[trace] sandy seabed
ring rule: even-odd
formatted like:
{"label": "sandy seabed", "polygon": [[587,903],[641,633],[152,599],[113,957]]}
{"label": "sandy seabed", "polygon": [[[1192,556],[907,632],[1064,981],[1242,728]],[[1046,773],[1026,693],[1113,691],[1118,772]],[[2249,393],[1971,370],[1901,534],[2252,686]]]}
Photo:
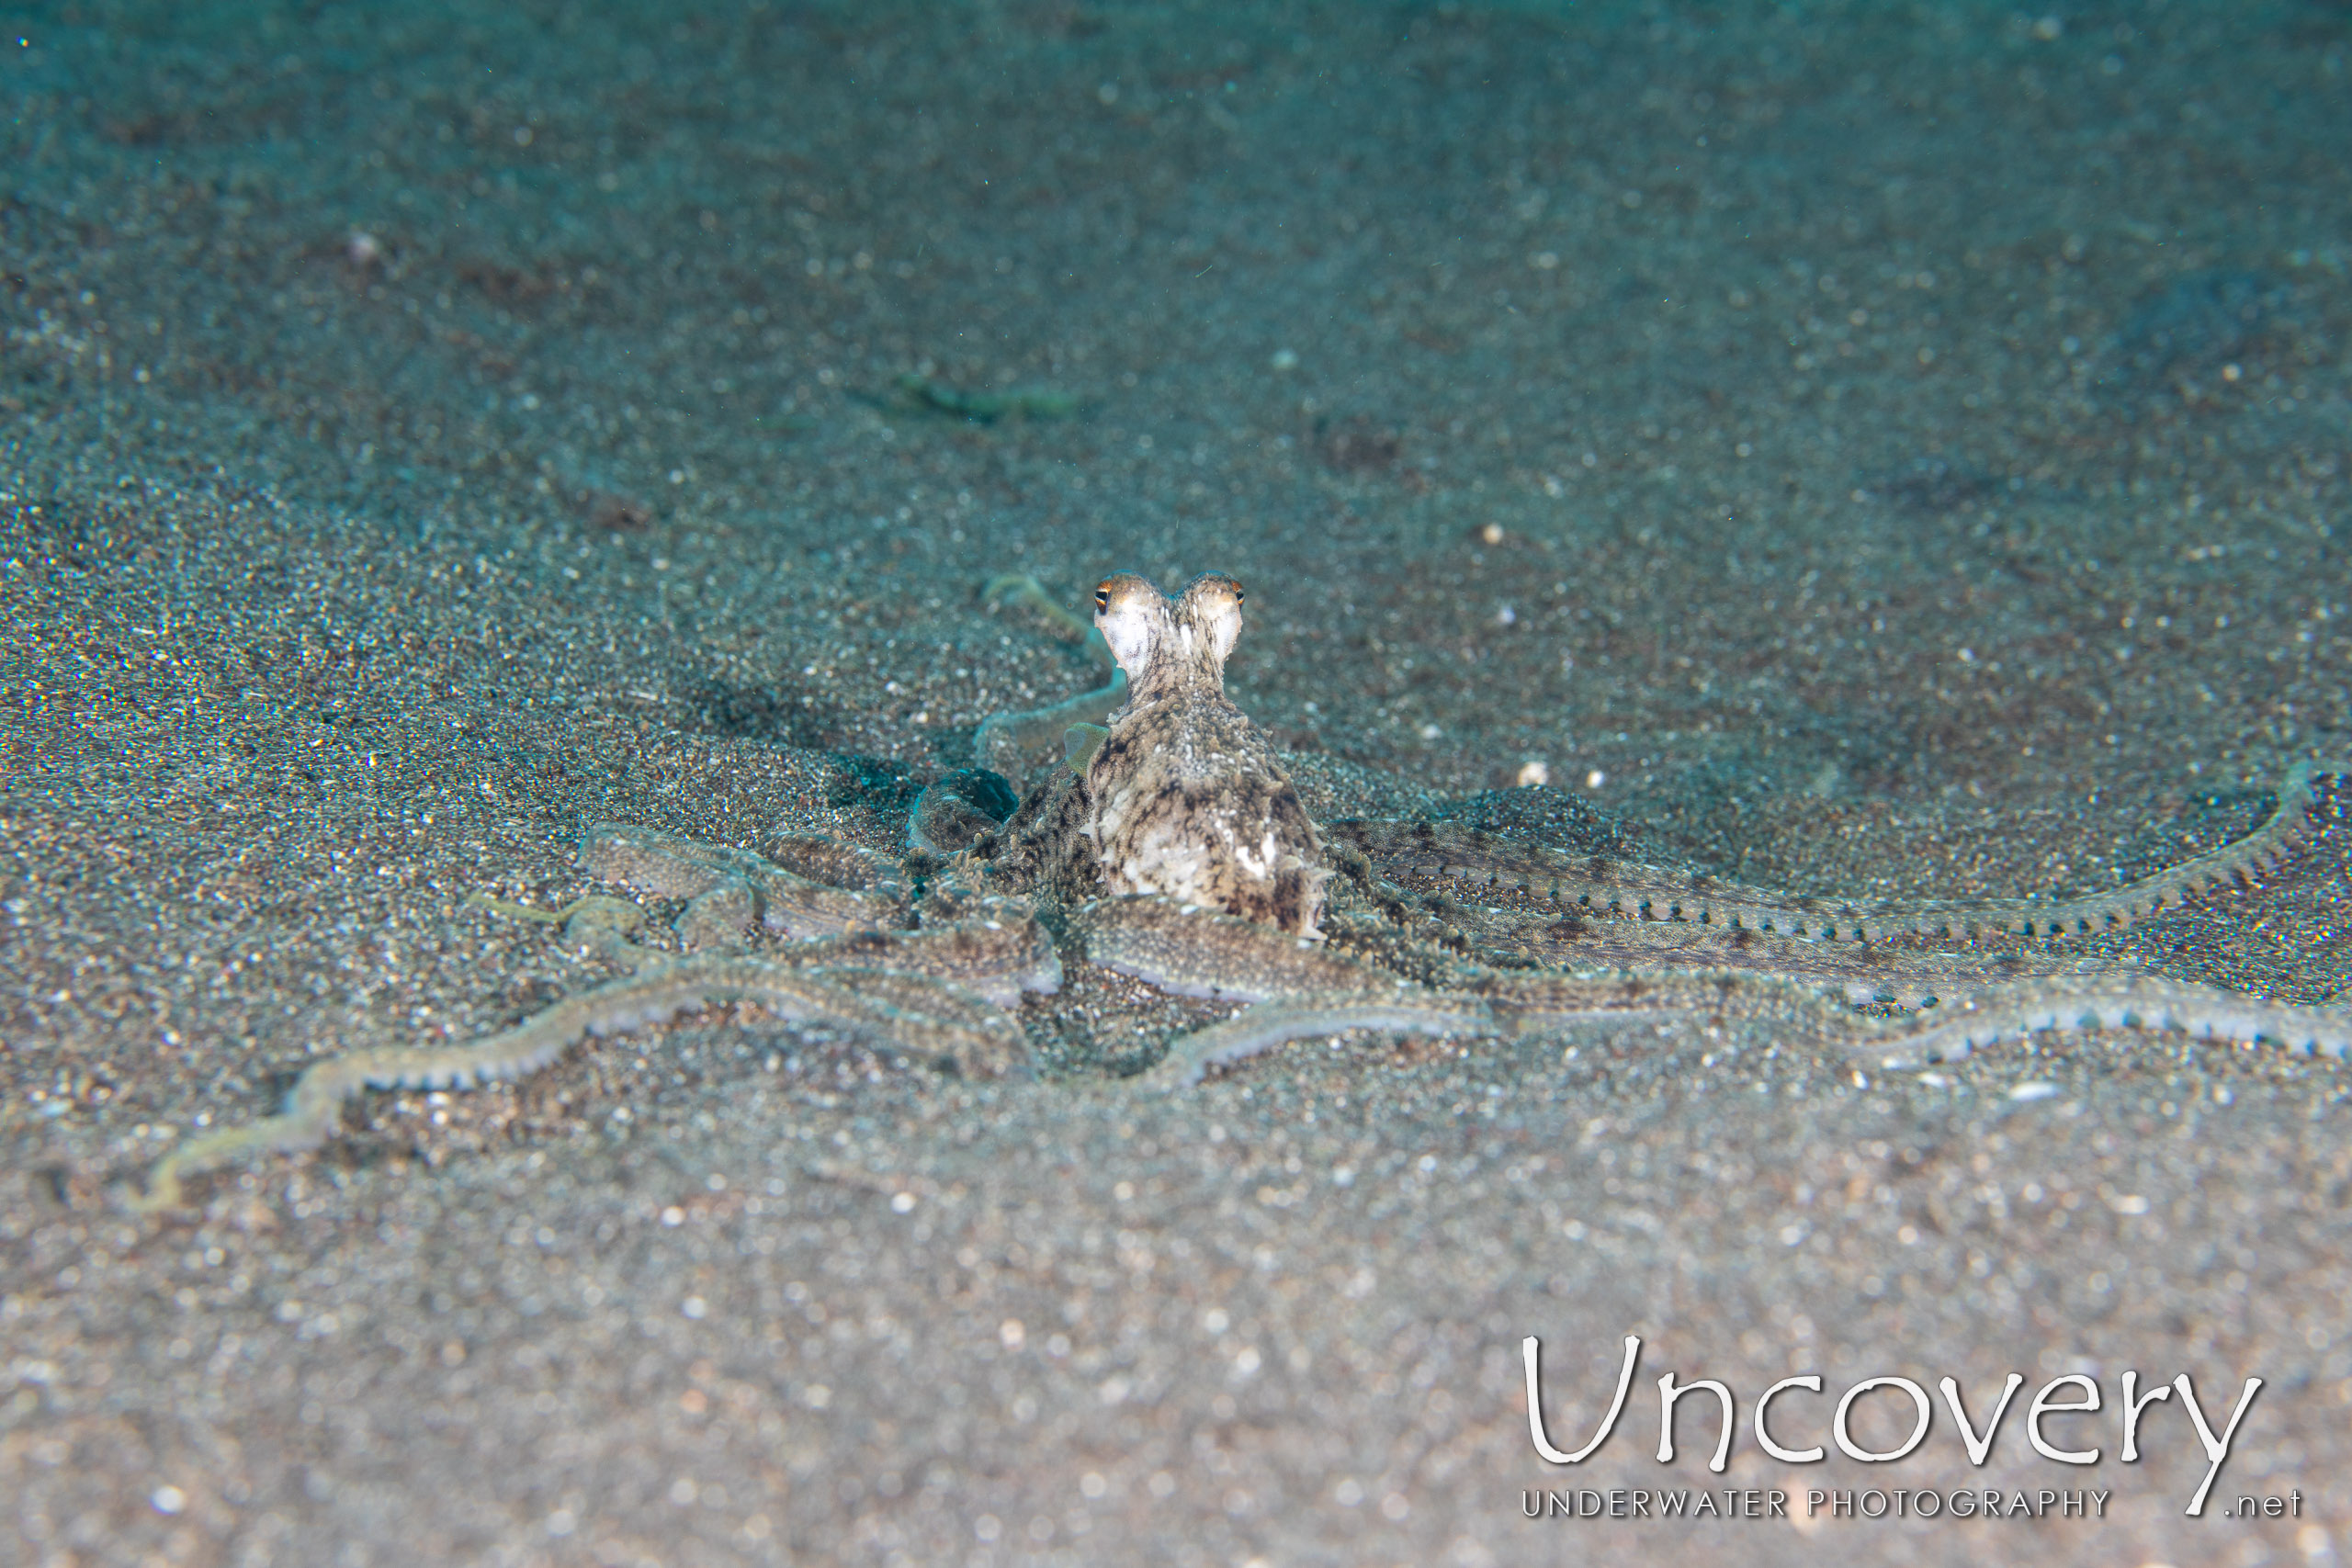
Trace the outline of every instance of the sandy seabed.
{"label": "sandy seabed", "polygon": [[[2351,1145],[2343,1066],[2126,1030],[1899,1075],[1758,1026],[1594,1028],[1532,1042],[1312,1042],[1174,1098],[1120,1077],[1217,1012],[1085,967],[1023,1013],[1041,1082],[962,1084],[738,1009],[591,1045],[515,1089],[368,1097],[328,1148],[206,1176],[178,1216],[134,1218],[108,1194],[195,1130],[252,1121],[319,1055],[486,1033],[612,973],[468,895],[556,907],[589,889],[573,848],[587,823],[624,820],[753,848],[785,829],[894,846],[922,783],[971,761],[978,722],[1090,685],[1086,656],[978,591],[1013,569],[1075,607],[1102,570],[1235,571],[1251,589],[1232,682],[1323,814],[1448,814],[1803,890],[1990,895],[2111,886],[2246,831],[2289,764],[2347,750],[2352,186],[2340,141],[2352,13],[2319,0],[2086,8],[1466,5],[685,4],[653,6],[33,5],[0,30],[0,1562],[1519,1564],[1556,1561],[2330,1562],[2352,1533]],[[2278,869],[2102,942],[2156,971],[2308,1003],[2336,999],[2349,973],[2344,784]],[[1770,1384],[1822,1374],[1772,1406],[1783,1443],[1826,1442],[1835,1396],[1869,1376],[1959,1380],[1978,1419],[2010,1371],[2028,1381],[1981,1470],[1946,1413],[1902,1462],[1775,1461],[1747,1423]],[[2182,1515],[2208,1466],[2177,1400],[2149,1409],[2133,1464],[2118,1457],[2121,1376],[2189,1375],[2216,1422],[2262,1377],[2203,1518]],[[1523,1517],[1550,1490],[1791,1493],[1789,1517]],[[1572,1470],[1531,1444],[1520,1345],[1538,1336],[1555,1441],[1595,1427],[1631,1334],[1644,1355],[1615,1438]],[[1805,1516],[1805,1491],[1998,1492],[2000,1517]],[[1683,1402],[1674,1464],[1653,1459],[1663,1373],[1733,1389],[1741,1427],[1717,1476],[1710,1393]],[[2101,1461],[2068,1467],[2029,1445],[2026,1403],[2075,1371],[2105,1401],[2044,1431]],[[1899,1389],[1855,1406],[1858,1446],[1894,1447],[1912,1416]],[[1039,391],[1035,416],[968,421],[939,403]],[[2045,1490],[2108,1493],[2098,1518],[2007,1502]]]}

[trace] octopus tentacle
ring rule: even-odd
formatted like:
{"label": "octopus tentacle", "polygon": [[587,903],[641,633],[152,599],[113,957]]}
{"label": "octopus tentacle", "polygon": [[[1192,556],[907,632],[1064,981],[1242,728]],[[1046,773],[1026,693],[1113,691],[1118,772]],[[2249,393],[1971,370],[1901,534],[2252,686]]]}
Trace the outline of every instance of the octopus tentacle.
{"label": "octopus tentacle", "polygon": [[1063,641],[1082,644],[1089,652],[1109,663],[1107,646],[1091,624],[1059,605],[1032,574],[1012,572],[1000,574],[990,579],[980,591],[983,604],[993,609],[1014,606],[1024,610],[1043,623],[1046,629]]}
{"label": "octopus tentacle", "polygon": [[1253,921],[1154,894],[1136,894],[1092,900],[1073,914],[1072,931],[1082,938],[1090,961],[1182,996],[1262,1001],[1280,997],[1396,988],[1399,981],[1377,968],[1327,951],[1322,943]]}
{"label": "octopus tentacle", "polygon": [[953,857],[1006,823],[1020,809],[1020,798],[1003,776],[987,769],[958,769],[933,782],[921,792],[910,815],[906,841],[910,850],[942,858]]}
{"label": "octopus tentacle", "polygon": [[1018,779],[1027,774],[1029,758],[1060,745],[1069,727],[1080,724],[1102,725],[1127,699],[1127,677],[1124,671],[1114,671],[1106,685],[1037,709],[998,713],[984,720],[975,735],[975,754],[981,764],[1010,778]]}
{"label": "octopus tentacle", "polygon": [[1792,1031],[1810,1040],[1875,1051],[1887,1067],[1960,1059],[1975,1046],[2038,1032],[2130,1027],[2179,1031],[2202,1039],[2248,1045],[2270,1043],[2340,1057],[2352,1048],[2352,1010],[2273,1002],[2214,987],[2133,974],[2046,978],[1987,987],[1956,1004],[1888,1019],[1861,1014],[1781,976],[1717,970],[1641,970],[1614,975],[1506,976],[1475,987],[1519,1033],[1571,1022],[1647,1013],[1726,1018]]}
{"label": "octopus tentacle", "polygon": [[182,1205],[184,1178],[253,1153],[315,1148],[334,1132],[341,1105],[367,1089],[458,1089],[525,1077],[550,1064],[582,1038],[625,1032],[710,1007],[748,1000],[794,1023],[828,1023],[856,1031],[902,1052],[946,1061],[971,1077],[1028,1076],[1028,1060],[1021,1030],[1002,1008],[1025,989],[1050,990],[1059,984],[1060,968],[1042,928],[1025,910],[1014,919],[976,919],[920,932],[860,932],[796,949],[785,960],[709,953],[654,964],[556,1003],[512,1028],[462,1045],[367,1049],[315,1064],[297,1079],[279,1114],[196,1140],[158,1162],[149,1175],[146,1193],[127,1201],[135,1211],[154,1212]]}
{"label": "octopus tentacle", "polygon": [[1168,1089],[1196,1086],[1208,1072],[1293,1041],[1362,1028],[1405,1033],[1537,1034],[1572,1024],[1641,1017],[1728,1018],[1792,1032],[1803,1038],[1870,1054],[1889,1069],[1959,1060],[1979,1046],[2041,1032],[2133,1027],[2185,1032],[2199,1039],[2250,1046],[2265,1043],[2339,1058],[2352,1053],[2352,1010],[2277,1003],[2203,986],[2133,975],[2038,981],[1988,989],[1954,1007],[1887,1020],[1858,1014],[1781,977],[1740,972],[1649,970],[1604,975],[1519,976],[1461,989],[1400,987],[1385,997],[1350,992],[1262,1002],[1175,1042],[1147,1080]]}
{"label": "octopus tentacle", "polygon": [[796,938],[830,937],[852,931],[890,929],[907,924],[903,884],[893,881],[871,890],[826,884],[787,870],[749,852],[706,844],[650,828],[599,823],[584,834],[580,853],[592,875],[660,897],[696,899],[732,882],[747,889],[759,924],[774,935]]}
{"label": "octopus tentacle", "polygon": [[[1592,971],[1655,968],[1733,969],[1835,987],[1852,1003],[1921,1006],[1959,991],[2031,977],[2129,970],[2132,965],[2119,960],[2031,947],[1978,948],[1951,953],[1868,942],[1837,942],[1689,919],[1609,919],[1585,910],[1469,905],[1439,893],[1421,892],[1378,875],[1361,853],[1340,856],[1342,868],[1371,910],[1390,927],[1491,968]],[[1377,929],[1343,916],[1333,932],[1348,946],[1378,945]]]}
{"label": "octopus tentacle", "polygon": [[2341,1058],[2352,1050],[2352,1010],[2280,1003],[2206,986],[2141,975],[2053,980],[1993,988],[1927,1015],[1890,1021],[1866,1043],[1883,1052],[1882,1064],[1893,1067],[1962,1058],[1980,1046],[2045,1032],[2135,1027],[2185,1032],[2197,1038],[2242,1045],[2279,1044],[2299,1052]]}
{"label": "octopus tentacle", "polygon": [[864,931],[788,951],[791,965],[822,973],[893,974],[955,985],[980,996],[998,1007],[1015,1007],[1023,994],[1053,994],[1064,980],[1062,965],[1046,931],[1029,908],[1015,899],[977,896],[959,901],[956,919],[913,931]]}
{"label": "octopus tentacle", "polygon": [[1538,1033],[1576,1023],[1660,1016],[1733,1017],[1767,1021],[1818,1037],[1849,1038],[1871,1022],[1801,985],[1770,976],[1723,970],[1692,969],[1574,974],[1472,975],[1462,985],[1440,987],[1396,984],[1296,996],[1259,1004],[1177,1041],[1148,1077],[1154,1084],[1174,1089],[1197,1084],[1210,1068],[1239,1061],[1288,1041],[1360,1028],[1419,1034],[1467,1032],[1519,1036]]}
{"label": "octopus tentacle", "polygon": [[1441,984],[1414,985],[1374,966],[1248,922],[1175,908],[1167,899],[1121,898],[1090,904],[1078,918],[1094,960],[1187,994],[1252,998],[1256,1005],[1174,1042],[1148,1080],[1167,1089],[1196,1085],[1209,1070],[1259,1055],[1289,1041],[1361,1028],[1421,1034],[1466,1032],[1524,1036],[1578,1023],[1642,1017],[1734,1020],[1876,1055],[1887,1066],[1958,1058],[1978,1046],[2038,1032],[2134,1026],[2249,1045],[2267,1042],[2339,1057],[2352,1051],[2352,1010],[2285,1004],[2129,972],[2055,975],[1984,986],[1958,1003],[1890,1019],[1856,1012],[1794,973],[1715,967],[1642,965],[1604,971],[1494,971],[1464,966]]}
{"label": "octopus tentacle", "polygon": [[1127,701],[1126,671],[1117,669],[1102,630],[1057,604],[1033,575],[1008,572],[991,579],[982,591],[983,601],[991,606],[1018,605],[1040,618],[1055,637],[1082,645],[1086,652],[1111,671],[1106,685],[1038,709],[997,713],[983,721],[975,737],[975,752],[982,765],[1012,780],[1026,776],[1029,759],[1059,743],[1071,725],[1103,725],[1112,712]]}
{"label": "octopus tentacle", "polygon": [[1917,900],[1807,896],[1739,885],[1705,874],[1577,854],[1525,843],[1481,830],[1440,824],[1345,820],[1328,825],[1325,835],[1385,868],[1523,889],[1569,908],[1831,940],[1863,940],[1900,933],[1967,937],[1995,933],[2068,935],[2119,929],[2208,888],[2267,870],[2311,834],[2317,777],[2338,770],[2305,761],[2290,770],[2272,816],[2251,834],[2174,867],[2112,889],[2071,897]]}
{"label": "octopus tentacle", "polygon": [[1481,942],[1474,955],[1488,964],[1580,970],[1671,967],[1738,969],[1836,987],[1850,1002],[1918,1006],[1969,990],[2038,977],[2126,971],[2132,966],[2118,960],[2071,954],[2064,949],[2021,947],[1939,952],[1871,942],[1831,942],[1741,928],[1705,927],[1692,921],[1605,920],[1490,909],[1477,913],[1475,929]]}
{"label": "octopus tentacle", "polygon": [[1475,998],[1399,986],[1388,996],[1374,998],[1351,993],[1327,997],[1307,996],[1258,1003],[1224,1021],[1174,1040],[1167,1055],[1144,1076],[1146,1085],[1174,1090],[1196,1086],[1212,1068],[1231,1065],[1295,1039],[1328,1035],[1353,1029],[1370,1029],[1411,1035],[1495,1032],[1496,1016]]}
{"label": "octopus tentacle", "polygon": [[850,890],[877,894],[888,900],[903,904],[912,890],[903,863],[898,857],[816,833],[785,833],[768,841],[766,858],[775,866],[833,890]]}

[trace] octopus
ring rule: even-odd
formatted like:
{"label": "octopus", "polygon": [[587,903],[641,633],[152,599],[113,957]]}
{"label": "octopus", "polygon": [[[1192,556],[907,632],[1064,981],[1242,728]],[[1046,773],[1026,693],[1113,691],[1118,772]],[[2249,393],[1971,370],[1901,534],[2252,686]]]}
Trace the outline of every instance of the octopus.
{"label": "octopus", "polygon": [[811,835],[784,835],[759,855],[640,826],[597,824],[582,836],[581,859],[596,880],[682,904],[674,953],[640,945],[641,905],[597,893],[545,919],[627,972],[469,1044],[363,1050],[310,1066],[277,1114],[191,1141],[153,1167],[137,1209],[182,1205],[185,1178],[260,1152],[310,1149],[335,1135],[345,1102],[368,1089],[448,1089],[528,1077],[586,1038],[636,1031],[720,1005],[748,1001],[787,1023],[848,1032],[899,1058],[971,1077],[1035,1077],[1018,1010],[1061,987],[1069,964],[1092,964],[1182,996],[1239,1005],[1226,1018],[1172,1040],[1140,1086],[1180,1092],[1289,1042],[1346,1033],[1516,1038],[1636,1019],[1737,1023],[1852,1051],[1889,1068],[1942,1062],[2037,1032],[2137,1029],[2343,1056],[2352,1045],[2352,1010],[2287,1003],[2154,976],[2085,953],[2082,942],[2275,867],[2336,807],[2316,762],[2290,771],[2270,818],[2246,836],[2146,878],[2073,897],[1914,900],[1792,895],[1690,871],[1579,853],[1447,823],[1311,819],[1274,750],[1225,692],[1224,669],[1243,628],[1244,588],[1220,572],[1197,577],[1172,601],[1136,573],[1102,581],[1089,636],[1118,670],[1102,690],[981,727],[981,756],[1005,759],[1058,730],[1065,760],[1023,797],[993,769],[965,769],[934,782],[915,802],[903,854],[893,856]]}

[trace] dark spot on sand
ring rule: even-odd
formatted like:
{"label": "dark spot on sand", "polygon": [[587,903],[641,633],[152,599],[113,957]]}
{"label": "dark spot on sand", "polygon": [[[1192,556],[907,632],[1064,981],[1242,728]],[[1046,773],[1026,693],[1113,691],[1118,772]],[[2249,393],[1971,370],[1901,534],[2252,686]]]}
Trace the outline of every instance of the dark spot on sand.
{"label": "dark spot on sand", "polygon": [[2001,489],[2005,481],[2000,476],[1936,457],[1917,458],[1907,467],[1867,481],[1863,488],[1869,496],[1907,515],[1932,516],[1971,510]]}
{"label": "dark spot on sand", "polygon": [[1353,415],[1341,420],[1325,419],[1317,422],[1313,448],[1324,465],[1338,473],[1379,474],[1395,468],[1402,454],[1402,434],[1397,429],[1378,423],[1365,415]]}
{"label": "dark spot on sand", "polygon": [[2282,280],[2264,272],[2218,269],[2188,275],[2141,299],[2118,333],[2094,385],[2110,397],[2143,398],[2167,391],[2182,382],[2218,375],[2225,364],[2246,355],[2264,339],[2290,325],[2293,313],[2293,290]]}
{"label": "dark spot on sand", "polygon": [[850,730],[856,718],[852,710],[833,699],[788,684],[736,683],[712,677],[686,694],[687,715],[702,729],[718,734],[769,739],[804,750],[829,750]]}

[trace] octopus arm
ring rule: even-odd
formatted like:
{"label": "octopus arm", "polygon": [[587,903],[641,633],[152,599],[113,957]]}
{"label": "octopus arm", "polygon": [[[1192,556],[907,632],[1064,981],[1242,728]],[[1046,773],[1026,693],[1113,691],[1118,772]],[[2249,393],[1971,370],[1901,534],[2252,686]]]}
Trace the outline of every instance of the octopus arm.
{"label": "octopus arm", "polygon": [[1010,778],[1020,779],[1028,772],[1027,760],[1063,740],[1069,729],[1077,725],[1103,726],[1114,712],[1128,700],[1128,680],[1124,671],[1116,671],[1106,685],[1039,709],[995,714],[982,722],[975,737],[975,754],[980,763]]}
{"label": "octopus arm", "polygon": [[1890,1022],[1868,1043],[1879,1052],[1883,1066],[1897,1067],[1963,1058],[1976,1048],[2041,1032],[2130,1028],[2171,1030],[2211,1041],[2249,1046],[2268,1043],[2303,1054],[2342,1058],[2352,1049],[2352,1010],[2272,1002],[2209,987],[2138,975],[2078,980],[2046,980],[1988,989],[1932,1015]]}
{"label": "octopus arm", "polygon": [[2067,935],[2117,929],[2180,903],[2195,893],[2266,872],[2312,834],[2318,778],[2341,770],[2307,760],[2291,769],[2279,787],[2277,808],[2254,832],[2165,871],[2106,890],[2069,897],[1954,899],[1847,898],[1795,894],[1741,885],[1704,874],[1566,852],[1454,825],[1345,820],[1328,825],[1327,835],[1387,870],[1457,877],[1476,886],[1506,886],[1546,895],[1564,907],[1824,939],[1864,940],[1903,932],[1968,937],[1987,933]]}
{"label": "octopus arm", "polygon": [[368,1089],[448,1089],[524,1078],[549,1065],[582,1038],[623,1033],[714,1006],[746,1000],[794,1023],[830,1022],[929,1059],[944,1058],[969,1076],[1026,1076],[1027,1059],[1018,1027],[983,991],[1058,984],[1060,967],[1038,957],[1041,931],[1003,931],[1001,922],[986,942],[950,927],[889,943],[895,963],[916,961],[927,944],[957,979],[871,967],[867,944],[854,938],[810,951],[789,962],[730,954],[703,954],[650,966],[560,1001],[515,1026],[467,1044],[440,1047],[389,1047],[357,1052],[316,1064],[301,1073],[278,1115],[192,1141],[152,1168],[145,1194],[128,1200],[132,1209],[150,1213],[183,1205],[183,1179],[254,1154],[314,1148],[334,1134],[342,1104]]}
{"label": "octopus arm", "polygon": [[[601,823],[590,829],[581,842],[582,862],[593,875],[654,896],[695,899],[735,882],[747,888],[754,901],[759,922],[775,934],[794,938],[826,937],[854,931],[897,927],[906,923],[902,885],[885,882],[872,888],[836,886],[817,881],[744,851],[707,845],[653,829]],[[803,851],[804,840],[786,840],[787,850]]]}
{"label": "octopus arm", "polygon": [[1321,998],[1310,996],[1258,1003],[1227,1020],[1178,1039],[1147,1077],[1153,1086],[1175,1090],[1197,1085],[1210,1069],[1252,1057],[1290,1041],[1359,1029],[1422,1035],[1492,1032],[1496,1027],[1495,1015],[1470,998],[1448,998],[1442,993],[1400,991],[1385,998],[1368,998],[1354,993]]}

